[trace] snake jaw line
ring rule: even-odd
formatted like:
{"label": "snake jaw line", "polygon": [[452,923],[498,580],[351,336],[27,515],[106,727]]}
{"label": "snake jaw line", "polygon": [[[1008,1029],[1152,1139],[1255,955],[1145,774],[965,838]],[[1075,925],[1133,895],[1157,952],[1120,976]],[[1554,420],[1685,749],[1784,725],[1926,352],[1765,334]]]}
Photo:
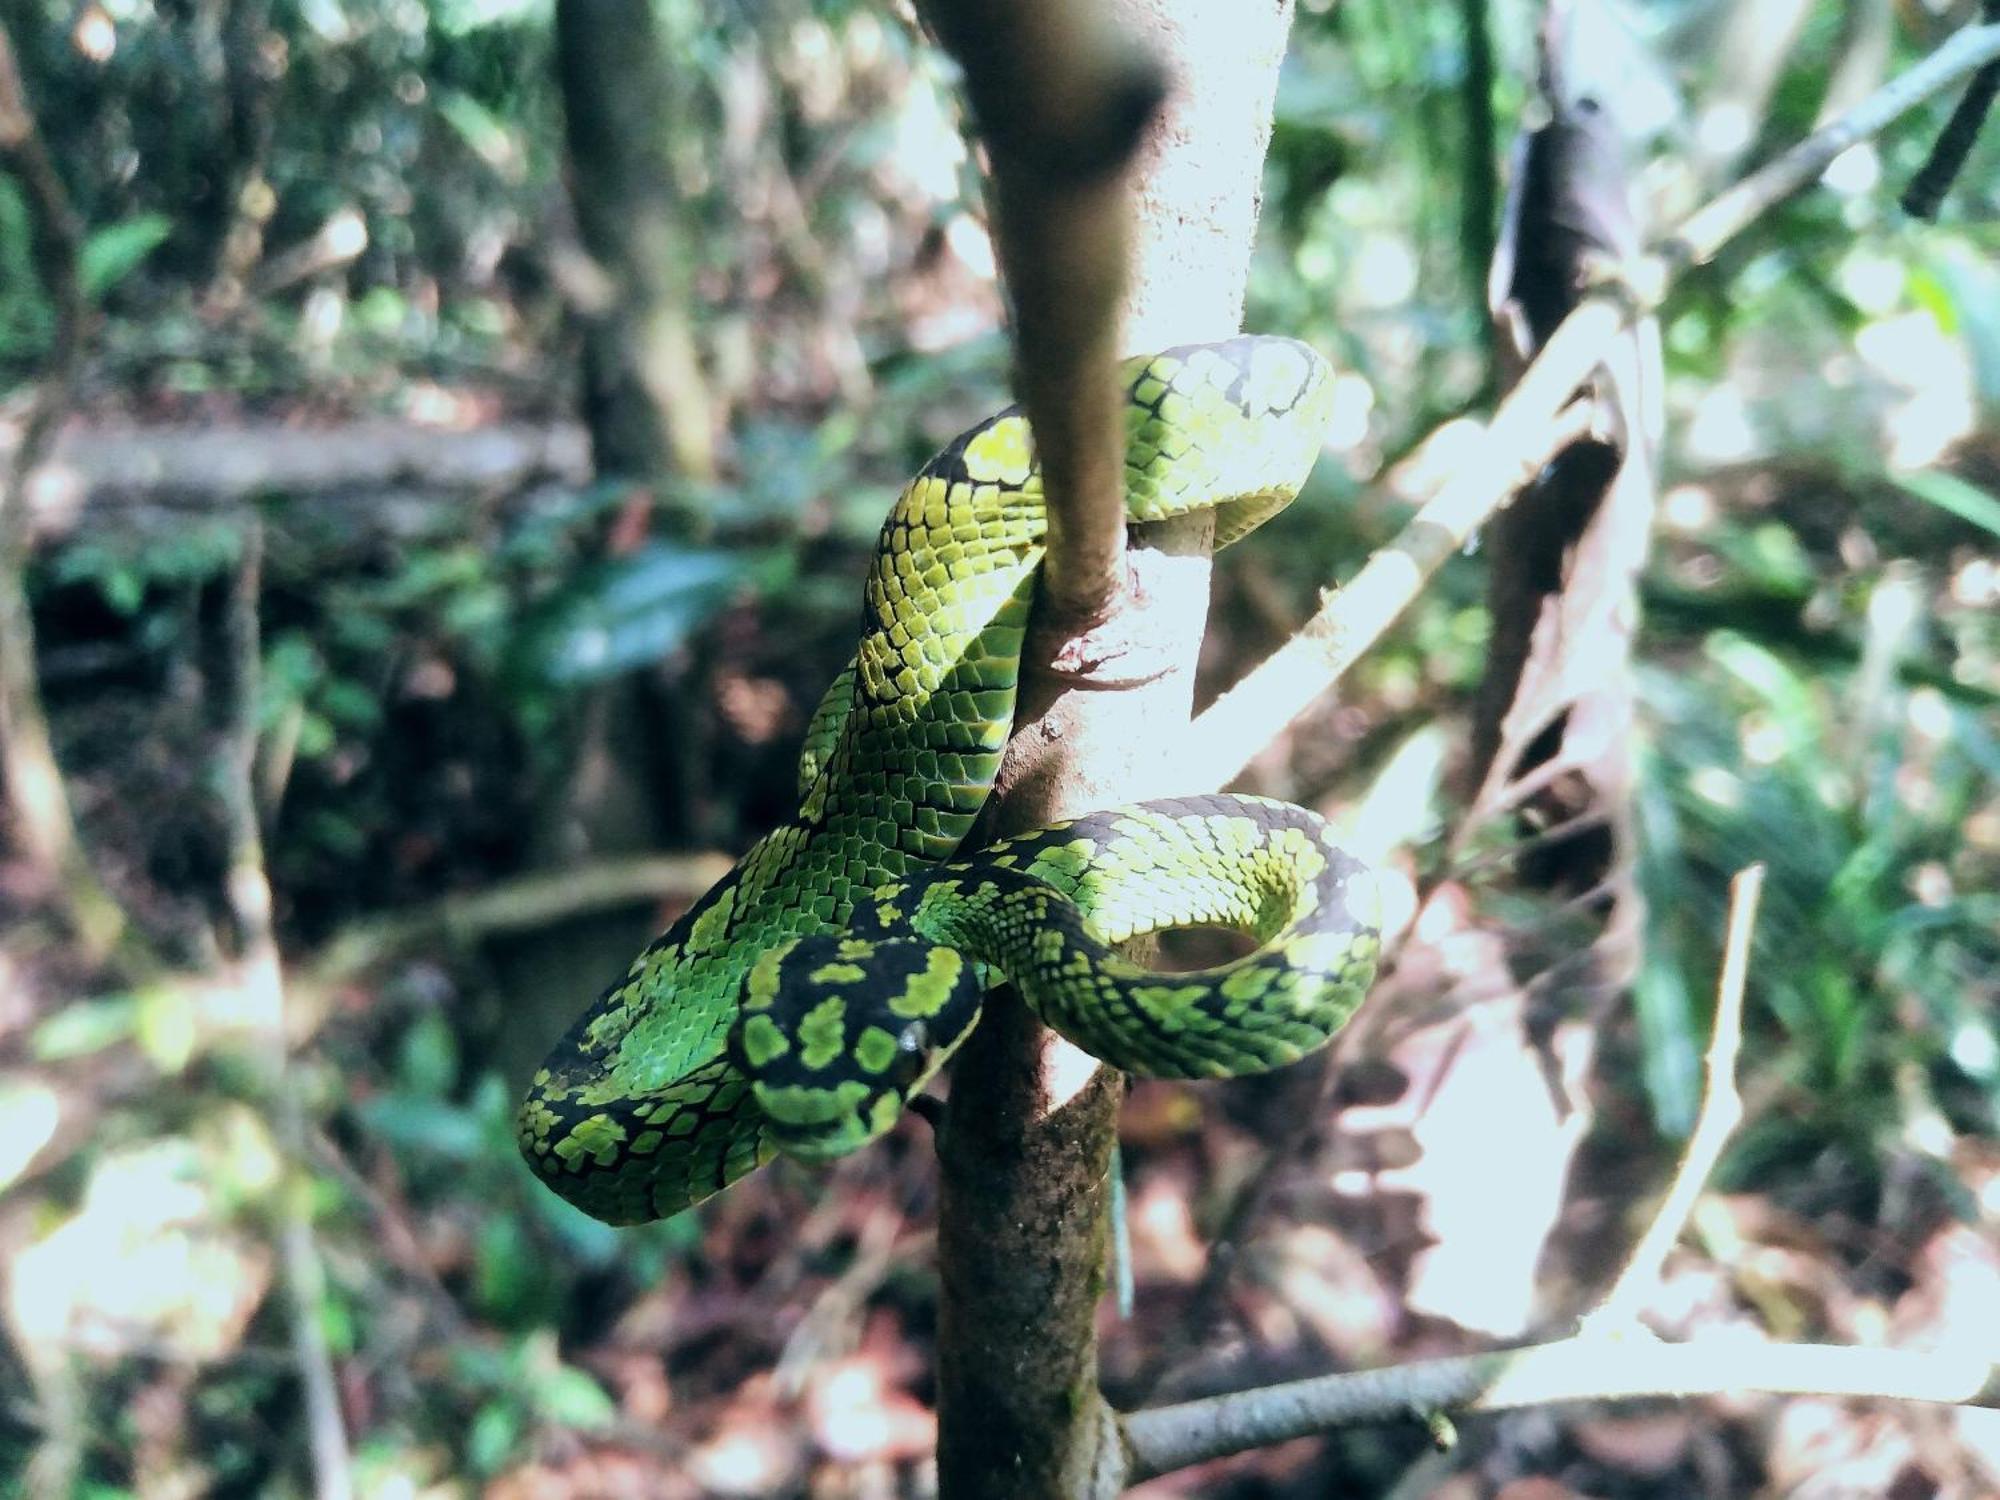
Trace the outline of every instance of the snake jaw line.
{"label": "snake jaw line", "polygon": [[[979,1013],[984,978],[957,951],[916,937],[891,936],[872,941],[821,934],[797,941],[775,958],[760,958],[745,984],[744,1013],[730,1037],[731,1060],[746,1078],[774,1142],[788,1154],[824,1161],[855,1150],[892,1129],[904,1110],[967,1036]],[[775,1048],[762,1044],[761,1026],[777,1036],[801,1038],[806,1046]]]}

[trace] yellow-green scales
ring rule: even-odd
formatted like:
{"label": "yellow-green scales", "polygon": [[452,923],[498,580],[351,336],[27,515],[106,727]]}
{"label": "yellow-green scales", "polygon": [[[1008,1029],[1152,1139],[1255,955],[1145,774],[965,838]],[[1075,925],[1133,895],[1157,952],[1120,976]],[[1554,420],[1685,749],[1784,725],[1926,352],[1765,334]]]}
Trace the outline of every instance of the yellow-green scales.
{"label": "yellow-green scales", "polygon": [[[523,1152],[548,1184],[593,1215],[618,1223],[667,1215],[712,1194],[784,1149],[810,1158],[845,1151],[880,1133],[971,1027],[989,968],[1004,972],[1048,1021],[1120,1068],[1181,1076],[1252,1071],[1304,1054],[1345,1021],[1373,974],[1372,883],[1311,813],[1255,798],[1213,797],[1114,810],[953,860],[988,796],[1013,720],[1020,656],[1046,524],[1025,418],[1011,409],[968,431],[922,468],[887,517],[865,586],[862,635],[853,663],[828,692],[808,731],[798,813],[755,844],[733,871],[644,953],[565,1035],[534,1079],[519,1122]],[[1331,372],[1311,349],[1287,339],[1247,337],[1128,362],[1126,501],[1133,522],[1213,509],[1219,546],[1242,536],[1292,499],[1317,456],[1326,421]],[[1115,958],[1104,943],[1194,921],[1241,926],[1264,942],[1255,954],[1205,975],[1152,976]]]}

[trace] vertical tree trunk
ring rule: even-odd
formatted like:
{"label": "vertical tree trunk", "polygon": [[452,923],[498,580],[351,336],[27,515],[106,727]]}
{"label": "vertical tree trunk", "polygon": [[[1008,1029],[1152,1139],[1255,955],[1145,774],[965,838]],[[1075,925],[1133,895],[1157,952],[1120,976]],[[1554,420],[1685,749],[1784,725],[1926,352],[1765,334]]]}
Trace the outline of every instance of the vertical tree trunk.
{"label": "vertical tree trunk", "polygon": [[50,878],[86,958],[94,964],[108,958],[125,933],[125,915],[97,878],[78,840],[39,691],[33,618],[25,582],[29,543],[27,504],[29,483],[66,415],[80,364],[88,311],[80,280],[82,228],[31,111],[7,31],[0,26],[0,168],[20,181],[32,217],[31,254],[54,312],[54,341],[12,461],[0,469],[0,780],[9,830],[33,863]]}
{"label": "vertical tree trunk", "polygon": [[[655,0],[556,0],[556,69],[564,105],[569,185],[580,237],[599,276],[580,279],[585,338],[583,407],[597,475],[651,484],[670,476],[701,480],[715,474],[717,426],[691,320],[694,238],[684,222],[671,149],[686,129],[689,85],[656,16]],[[567,718],[558,771],[550,777],[532,841],[537,862],[553,865],[653,848],[672,829],[655,758],[658,682],[635,672],[584,690]],[[495,969],[504,993],[509,1068],[525,1073],[575,1009],[577,975],[615,974],[650,933],[652,913],[644,901],[627,908],[578,916],[536,934],[497,940]],[[645,522],[647,492],[641,489],[625,519]]]}
{"label": "vertical tree trunk", "polygon": [[590,309],[586,354],[587,413],[600,473],[652,478],[670,472],[705,478],[714,470],[714,419],[691,324],[691,258],[669,151],[682,91],[655,21],[652,0],[558,0],[555,11],[558,77],[565,109],[571,191],[583,244],[609,282],[604,305]]}
{"label": "vertical tree trunk", "polygon": [[[939,1482],[948,1499],[1098,1495],[1117,1441],[1096,1382],[1095,1314],[1104,1285],[1108,1173],[1122,1088],[1118,1078],[1042,1028],[1016,1003],[1000,995],[954,1069],[950,1107],[941,1143],[945,1191],[940,1221]],[[1138,39],[1165,63],[1172,91],[1134,171],[1138,216],[1121,346],[1132,352],[1227,336],[1239,328],[1277,76],[1292,12],[1289,4],[1243,7],[1234,0],[1122,0],[1110,7],[1122,34]],[[1128,587],[1110,619],[1079,637],[1070,623],[1044,621],[1031,636],[1015,730],[991,812],[994,832],[1026,828],[1093,807],[1190,788],[1179,779],[1172,752],[1189,719],[1197,648],[1205,621],[1212,528],[1205,518],[1155,528],[1126,554]]]}

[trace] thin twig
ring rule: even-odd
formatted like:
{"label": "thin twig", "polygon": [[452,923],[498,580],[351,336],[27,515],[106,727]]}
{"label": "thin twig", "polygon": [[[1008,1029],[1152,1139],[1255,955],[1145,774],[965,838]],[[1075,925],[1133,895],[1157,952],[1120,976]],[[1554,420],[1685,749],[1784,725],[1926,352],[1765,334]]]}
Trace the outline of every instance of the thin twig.
{"label": "thin twig", "polygon": [[[2000,61],[1986,65],[1976,73],[1933,147],[1932,152],[1899,201],[1906,213],[1921,220],[1934,219],[1953,183],[1958,178],[1996,101],[2000,99]],[[1982,18],[1989,23],[2000,22],[2000,0],[1986,0]]]}
{"label": "thin twig", "polygon": [[1901,116],[2000,56],[2000,23],[1962,29],[1930,56],[1893,79],[1841,117],[1806,138],[1690,215],[1667,240],[1663,255],[1670,261],[1694,264],[1707,262],[1722,246],[1772,207],[1814,183],[1844,151],[1878,134]]}
{"label": "thin twig", "polygon": [[1601,359],[1611,340],[1637,317],[1660,305],[1676,268],[1704,262],[1762,214],[1815,181],[1840,154],[2000,55],[2000,24],[1968,28],[1850,111],[1695,211],[1629,272],[1630,285],[1587,299],[1566,319],[1498,410],[1477,447],[1454,476],[1345,587],[1331,594],[1300,632],[1213,703],[1193,724],[1184,762],[1188,785],[1222,785],[1349,669],[1386,632],[1432,576],[1512,494],[1548,453],[1547,426]]}
{"label": "thin twig", "polygon": [[350,1450],[322,1316],[324,1271],[310,1222],[307,1124],[299,1087],[290,1074],[283,978],[272,923],[273,906],[254,795],[261,651],[259,616],[263,536],[261,522],[253,519],[244,531],[242,556],[232,587],[224,625],[229,650],[222,748],[222,792],[229,852],[227,895],[238,938],[237,979],[263,1024],[269,1050],[267,1059],[276,1133],[288,1165],[278,1198],[279,1240],[294,1354],[302,1386],[317,1500],[349,1500],[353,1493]]}
{"label": "thin twig", "polygon": [[1417,596],[1424,584],[1550,455],[1551,422],[1601,358],[1609,342],[1626,321],[1625,310],[1610,297],[1589,298],[1563,324],[1496,413],[1477,446],[1442,489],[1345,585],[1332,594],[1293,638],[1217,699],[1193,724],[1183,762],[1188,785],[1219,786],[1236,776],[1253,756],[1362,657]]}
{"label": "thin twig", "polygon": [[1705,1057],[1705,1087],[1696,1120],[1671,1186],[1621,1272],[1596,1309],[1583,1320],[1580,1332],[1599,1336],[1632,1328],[1659,1285],[1662,1268],[1712,1175],[1729,1139],[1744,1116],[1735,1070],[1741,1047],[1745,981],[1765,867],[1761,862],[1741,870],[1731,881],[1729,913],[1711,1039]]}
{"label": "thin twig", "polygon": [[1166,1378],[1179,1372],[1190,1359],[1205,1349],[1221,1322],[1225,1300],[1273,1198],[1284,1168],[1304,1151],[1304,1143],[1326,1117],[1342,1048],[1337,1042],[1297,1064],[1297,1077],[1286,1082],[1287,1089],[1295,1088],[1302,1107],[1280,1111],[1278,1134],[1267,1144],[1254,1170],[1238,1186],[1219,1227],[1206,1246],[1202,1275],[1177,1316],[1120,1393],[1120,1399],[1135,1402],[1149,1400]]}
{"label": "thin twig", "polygon": [[49,875],[64,904],[64,917],[92,965],[108,958],[126,936],[126,915],[97,877],[81,847],[54,749],[37,679],[34,622],[24,583],[29,544],[27,492],[71,403],[83,347],[88,312],[80,276],[82,233],[59,172],[36,126],[5,29],[0,26],[0,165],[21,183],[30,208],[32,261],[53,309],[54,336],[19,440],[0,480],[0,774],[12,829],[26,853]]}
{"label": "thin twig", "polygon": [[1582,833],[1608,824],[1609,814],[1601,808],[1589,808],[1528,835],[1513,840],[1475,856],[1458,860],[1446,867],[1426,890],[1426,895],[1438,885],[1447,882],[1466,884],[1496,868],[1511,863],[1548,846],[1566,841]]}
{"label": "thin twig", "polygon": [[[295,1356],[303,1387],[317,1500],[349,1500],[353,1493],[349,1446],[332,1365],[330,1348],[322,1324],[325,1273],[303,1204],[294,1200],[283,1211],[280,1240]],[[296,1200],[302,1193],[287,1194]]]}
{"label": "thin twig", "polygon": [[1615,1344],[1616,1359],[1608,1358],[1605,1338],[1580,1336],[1543,1345],[1309,1379],[1132,1413],[1121,1419],[1130,1483],[1245,1450],[1353,1425],[1572,1402],[1750,1393],[1843,1396],[2000,1408],[2000,1365],[1978,1353],[1755,1343],[1733,1338],[1683,1344],[1638,1341]]}
{"label": "thin twig", "polygon": [[[1464,131],[1460,168],[1462,173],[1458,253],[1467,286],[1469,305],[1478,306],[1485,295],[1486,279],[1495,249],[1500,160],[1495,104],[1495,54],[1488,0],[1459,0],[1458,11],[1465,60],[1459,92]],[[1490,359],[1487,378],[1482,384],[1490,391],[1492,378]]]}
{"label": "thin twig", "polygon": [[346,982],[367,969],[425,945],[442,941],[462,948],[496,935],[540,928],[591,912],[649,901],[695,898],[727,873],[734,861],[722,853],[699,852],[605,860],[558,872],[529,874],[468,893],[450,895],[410,912],[360,921],[340,931],[304,968],[309,983],[316,988]]}
{"label": "thin twig", "polygon": [[308,1127],[306,1144],[317,1165],[345,1187],[363,1206],[373,1223],[386,1257],[412,1279],[439,1325],[440,1333],[454,1341],[463,1341],[475,1335],[456,1298],[437,1275],[401,1205],[394,1202],[353,1163],[339,1145],[318,1126]]}
{"label": "thin twig", "polygon": [[772,1371],[772,1384],[782,1400],[796,1399],[805,1391],[809,1371],[822,1361],[849,1352],[863,1307],[899,1260],[934,1253],[934,1237],[924,1233],[898,1240],[904,1221],[900,1208],[884,1202],[862,1222],[849,1265],[813,1298],[805,1313],[784,1342]]}

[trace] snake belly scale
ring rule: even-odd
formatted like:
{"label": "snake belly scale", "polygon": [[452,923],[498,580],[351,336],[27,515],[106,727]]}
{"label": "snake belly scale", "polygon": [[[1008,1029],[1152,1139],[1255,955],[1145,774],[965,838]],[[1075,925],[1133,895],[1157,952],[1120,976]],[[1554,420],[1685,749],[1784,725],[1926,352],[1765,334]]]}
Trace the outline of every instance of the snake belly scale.
{"label": "snake belly scale", "polygon": [[[883,1133],[971,1029],[986,986],[1004,974],[1044,1020],[1114,1067],[1155,1076],[1229,1075],[1278,1066],[1324,1043],[1355,1009],[1372,978],[1377,944],[1374,879],[1309,811],[1236,795],[1173,799],[1102,812],[960,854],[990,791],[1012,724],[1022,646],[1046,524],[1025,418],[1012,408],[963,433],[918,472],[885,521],[865,586],[860,646],[813,716],[800,764],[800,806],[648,949],[566,1032],[534,1077],[517,1123],[523,1154],[549,1187],[594,1216],[619,1224],[667,1216],[704,1199],[783,1151],[812,1160],[841,1154]],[[1246,533],[1292,500],[1317,456],[1329,411],[1330,369],[1308,346],[1255,335],[1127,361],[1127,514],[1135,523],[1212,509],[1220,546]],[[1261,945],[1228,965],[1195,973],[1155,974],[1118,957],[1107,945],[1148,932],[1199,923],[1237,927]]]}

